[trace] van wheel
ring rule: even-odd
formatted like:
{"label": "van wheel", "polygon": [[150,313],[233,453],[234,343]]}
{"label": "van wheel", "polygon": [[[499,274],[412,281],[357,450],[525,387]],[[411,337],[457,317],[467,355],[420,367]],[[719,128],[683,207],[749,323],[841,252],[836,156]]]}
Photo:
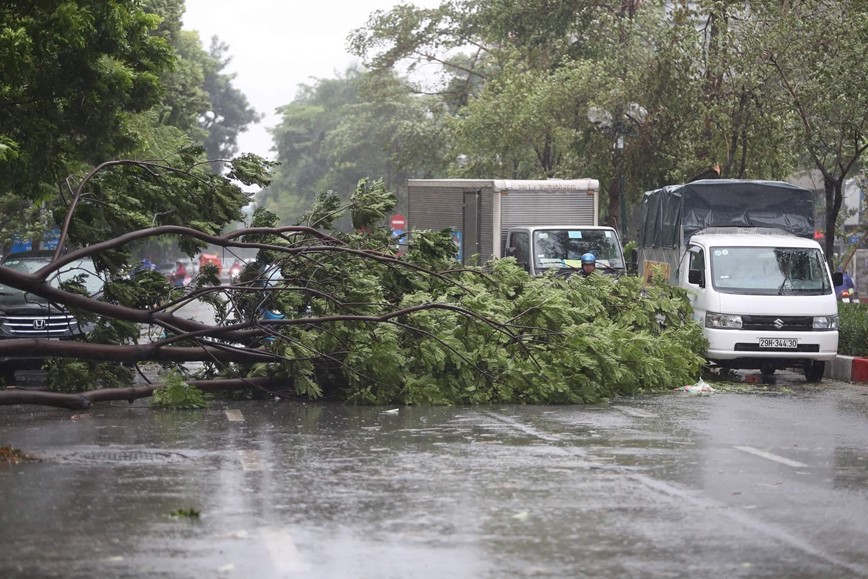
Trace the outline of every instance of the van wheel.
{"label": "van wheel", "polygon": [[825,367],[825,361],[814,361],[812,362],[808,362],[804,368],[805,377],[807,382],[812,383],[817,383],[821,381],[824,375]]}

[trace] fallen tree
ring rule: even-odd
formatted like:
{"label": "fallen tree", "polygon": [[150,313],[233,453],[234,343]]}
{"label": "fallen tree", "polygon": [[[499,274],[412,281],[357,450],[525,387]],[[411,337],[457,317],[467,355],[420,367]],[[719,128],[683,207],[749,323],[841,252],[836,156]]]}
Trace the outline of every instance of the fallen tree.
{"label": "fallen tree", "polygon": [[[702,364],[702,331],[691,319],[689,305],[682,291],[664,284],[646,286],[634,277],[531,278],[509,258],[479,268],[458,268],[450,232],[415,232],[405,255],[399,256],[389,230],[382,227],[396,200],[379,182],[361,181],[346,203],[333,194],[321,194],[312,211],[295,225],[279,227],[276,216],[257,210],[244,228],[223,234],[219,232],[249,200],[230,181],[257,182],[262,167],[247,160],[226,177],[204,177],[190,167],[180,170],[168,164],[115,161],[97,168],[68,189],[61,227],[61,242],[51,265],[31,274],[0,267],[0,282],[63,306],[94,329],[78,340],[0,339],[0,356],[46,356],[50,392],[0,391],[0,404],[45,404],[82,409],[99,400],[130,400],[151,395],[160,384],[132,387],[135,366],[150,361],[183,372],[188,383],[203,391],[235,389],[260,390],[306,399],[336,399],[365,404],[592,403],[613,396],[675,387],[695,380]],[[134,270],[131,247],[141,240],[172,235],[190,256],[209,243],[230,252],[256,250],[257,256],[230,285],[220,284],[214,269],[206,267],[190,287],[175,288],[160,273]],[[89,256],[106,283],[101,295],[86,295],[80,282],[54,287],[47,282],[60,267]],[[215,322],[186,319],[178,310],[193,301],[209,306]],[[193,187],[197,201],[181,211],[171,206],[184,187]],[[354,231],[341,233],[333,224],[345,213],[350,215]],[[159,328],[156,336],[143,341],[142,326]],[[184,363],[203,362],[195,372]],[[128,191],[148,190],[144,199]],[[154,190],[165,186],[162,199]]]}

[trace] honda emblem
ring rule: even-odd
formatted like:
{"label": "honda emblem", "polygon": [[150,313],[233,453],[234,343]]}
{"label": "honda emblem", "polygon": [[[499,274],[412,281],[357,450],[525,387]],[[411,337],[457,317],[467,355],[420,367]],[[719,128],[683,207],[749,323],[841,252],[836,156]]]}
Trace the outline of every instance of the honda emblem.
{"label": "honda emblem", "polygon": [[42,330],[46,328],[46,320],[44,319],[37,319],[33,321],[33,325],[34,329],[38,330]]}

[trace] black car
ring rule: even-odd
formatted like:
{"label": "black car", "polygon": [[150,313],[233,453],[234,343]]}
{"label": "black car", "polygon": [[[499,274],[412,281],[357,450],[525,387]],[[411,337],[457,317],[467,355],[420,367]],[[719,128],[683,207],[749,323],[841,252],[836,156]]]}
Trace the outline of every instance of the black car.
{"label": "black car", "polygon": [[[87,333],[89,328],[82,325],[61,305],[50,303],[45,299],[24,291],[0,284],[0,339],[29,338],[74,339]],[[87,258],[70,263],[52,274],[49,280],[52,286],[59,287],[62,282],[71,280],[79,276],[91,297],[99,294],[104,286],[104,281],[97,272],[91,258]],[[33,273],[51,263],[54,253],[50,251],[25,251],[6,255],[0,262],[0,266],[28,273]],[[0,357],[0,374],[8,378],[17,369],[40,367],[43,361],[38,358]]]}

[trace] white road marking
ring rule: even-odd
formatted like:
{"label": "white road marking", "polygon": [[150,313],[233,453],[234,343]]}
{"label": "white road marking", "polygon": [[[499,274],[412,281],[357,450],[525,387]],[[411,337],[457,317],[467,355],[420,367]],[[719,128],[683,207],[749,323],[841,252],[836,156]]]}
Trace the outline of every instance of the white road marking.
{"label": "white road marking", "polygon": [[[822,549],[776,525],[764,522],[736,509],[730,508],[727,504],[707,498],[689,489],[683,489],[675,485],[638,473],[632,473],[620,468],[629,478],[661,493],[676,498],[679,503],[689,503],[705,509],[715,509],[723,516],[741,525],[774,538],[804,552],[851,571],[859,576],[866,576],[866,568],[862,565],[850,562]],[[547,441],[548,439],[543,432],[492,412],[481,412],[481,414],[501,421],[512,426],[517,430]],[[782,460],[789,464],[802,467],[807,465],[772,455],[751,447],[735,447],[746,452],[756,452]],[[575,447],[566,448],[557,446],[552,449],[562,453],[581,457],[586,452]],[[620,469],[600,463],[596,468],[605,469],[610,472]]]}
{"label": "white road marking", "polygon": [[233,422],[243,422],[245,419],[241,411],[234,409],[226,409],[225,413],[227,420]]}
{"label": "white road marking", "polygon": [[238,450],[243,469],[246,471],[261,471],[264,467],[260,452],[255,450]]}
{"label": "white road marking", "polygon": [[276,570],[280,572],[290,572],[305,571],[310,568],[303,560],[288,530],[284,528],[267,527],[260,530],[272,562]]}
{"label": "white road marking", "polygon": [[658,415],[649,412],[634,408],[617,406],[612,406],[617,410],[623,413],[633,417],[642,418],[654,418]]}
{"label": "white road marking", "polygon": [[809,467],[807,464],[795,461],[749,446],[735,446],[736,449],[759,457],[793,467]]}

